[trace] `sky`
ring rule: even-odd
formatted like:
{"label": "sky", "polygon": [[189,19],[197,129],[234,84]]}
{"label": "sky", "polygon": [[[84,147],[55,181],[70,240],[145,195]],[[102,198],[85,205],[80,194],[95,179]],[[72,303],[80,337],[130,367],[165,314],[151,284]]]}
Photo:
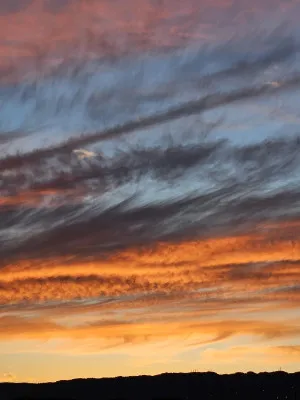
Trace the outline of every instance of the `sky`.
{"label": "sky", "polygon": [[245,0],[185,0],[0,0],[0,381],[42,382],[76,378],[138,375],[168,372],[213,371],[220,373],[285,370],[291,372],[300,370],[300,145],[298,100],[300,92],[300,34],[298,26],[300,5],[297,1],[255,0],[251,4]]}

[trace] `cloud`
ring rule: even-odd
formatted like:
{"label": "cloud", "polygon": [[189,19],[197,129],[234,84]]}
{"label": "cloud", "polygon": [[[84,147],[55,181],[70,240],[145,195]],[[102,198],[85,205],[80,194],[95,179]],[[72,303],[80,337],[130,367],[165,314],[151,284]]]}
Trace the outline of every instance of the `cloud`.
{"label": "cloud", "polygon": [[5,372],[1,378],[0,376],[0,382],[16,382],[17,378],[13,373],[9,372]]}
{"label": "cloud", "polygon": [[28,7],[32,1],[33,0],[1,0],[0,5],[0,14],[3,15],[14,13],[22,11]]}
{"label": "cloud", "polygon": [[24,133],[16,132],[18,133],[12,132],[8,133],[0,133],[0,145],[2,145],[6,143],[10,143],[17,139],[28,136],[28,133]]}
{"label": "cloud", "polygon": [[[44,9],[48,12],[55,13],[59,13],[66,10],[64,9],[70,6],[71,1],[69,0],[46,0],[43,4]],[[76,0],[77,2],[79,1],[77,0]]]}
{"label": "cloud", "polygon": [[74,151],[76,148],[117,138],[121,136],[131,134],[132,132],[172,121],[172,120],[197,114],[222,106],[249,99],[273,94],[283,90],[287,90],[297,88],[300,82],[300,77],[297,75],[281,82],[279,86],[270,86],[267,82],[259,87],[251,87],[226,93],[216,93],[208,95],[198,100],[193,100],[186,103],[170,109],[162,113],[143,118],[139,117],[135,120],[130,121],[123,124],[112,127],[99,133],[84,135],[80,138],[76,138],[52,147],[38,150],[21,155],[13,156],[9,156],[0,160],[0,170],[10,169],[19,167],[24,163],[36,163],[52,156],[59,154],[65,154]]}
{"label": "cloud", "polygon": [[[268,341],[285,338],[287,340],[298,336],[300,331],[299,325],[296,321],[288,320],[285,326],[275,321],[249,320],[228,318],[224,320],[196,321],[180,319],[176,321],[172,320],[168,321],[144,320],[143,316],[139,321],[127,320],[100,320],[76,326],[65,326],[45,320],[23,318],[19,317],[1,317],[0,322],[0,336],[2,341],[28,340],[41,341],[62,341],[67,345],[66,349],[71,348],[75,349],[81,341],[81,352],[101,352],[114,348],[119,352],[128,351],[131,346],[137,346],[145,344],[161,343],[165,340],[183,340],[182,347],[191,347],[200,348],[229,338],[250,335],[258,342]],[[64,350],[59,346],[56,351]]]}
{"label": "cloud", "polygon": [[[297,286],[292,287],[289,283],[299,281],[299,241],[295,240],[299,227],[295,222],[290,225],[286,223],[257,227],[251,234],[224,236],[185,241],[163,242],[136,248],[135,245],[130,248],[104,254],[100,252],[83,251],[79,248],[77,252],[70,253],[69,258],[64,254],[59,257],[51,258],[41,257],[41,250],[38,258],[31,257],[27,259],[13,258],[2,261],[2,267],[0,271],[0,299],[2,304],[11,304],[27,302],[64,301],[75,299],[118,297],[134,295],[160,294],[170,296],[192,295],[199,300],[220,299],[224,301],[244,296],[260,298],[260,302],[270,297],[283,300],[286,296],[292,301],[296,301],[298,295]],[[74,241],[63,243],[65,253],[68,247],[75,246]],[[56,237],[57,242],[55,252],[59,254],[59,241]],[[90,236],[87,241],[87,250],[91,248]],[[81,246],[86,246],[81,240]],[[54,245],[48,242],[46,246]]]}
{"label": "cloud", "polygon": [[[0,336],[5,340],[89,340],[87,347],[83,344],[80,351],[103,351],[107,349],[126,349],[129,343],[136,345],[159,342],[168,338],[189,338],[184,346],[196,347],[225,341],[236,335],[250,335],[270,341],[280,337],[293,338],[300,334],[296,312],[299,301],[299,287],[290,283],[299,281],[299,243],[294,239],[293,230],[298,228],[298,224],[294,221],[268,224],[257,229],[253,234],[214,238],[178,243],[163,243],[148,247],[128,249],[88,261],[72,259],[29,259],[6,265],[0,272],[1,325]],[[278,320],[281,312],[286,321],[284,325]],[[70,349],[78,344],[69,342]]]}
{"label": "cloud", "polygon": [[96,156],[96,153],[88,151],[84,149],[76,149],[72,151],[76,154],[77,154],[77,156],[81,159],[88,158],[92,158]]}
{"label": "cloud", "polygon": [[[250,145],[229,140],[219,140],[226,128],[227,111],[253,119],[247,105],[252,101],[259,108],[270,100],[299,91],[299,75],[289,71],[299,51],[297,42],[288,37],[281,41],[281,34],[254,46],[243,38],[239,44],[211,45],[219,33],[219,25],[214,32],[207,26],[197,31],[194,21],[214,19],[209,10],[216,5],[201,5],[201,12],[174,18],[174,12],[183,12],[171,2],[163,2],[166,6],[136,7],[129,1],[127,8],[140,24],[128,26],[122,4],[116,10],[107,2],[86,2],[84,22],[90,24],[80,58],[98,54],[93,62],[84,61],[71,68],[73,54],[79,55],[77,38],[79,2],[57,2],[53,0],[22,14],[14,13],[15,20],[2,18],[2,31],[12,39],[2,46],[13,46],[19,68],[36,57],[36,80],[18,78],[0,88],[1,112],[0,199],[0,351],[3,356],[2,371],[15,371],[18,378],[7,372],[3,380],[21,380],[23,361],[36,379],[52,379],[57,365],[73,376],[78,372],[92,375],[104,373],[110,373],[98,367],[103,361],[135,368],[127,371],[153,371],[156,364],[162,362],[161,368],[217,368],[235,363],[243,368],[297,365],[299,326],[299,159],[299,134],[292,136],[284,129],[285,135]],[[169,47],[192,42],[197,35],[212,46],[173,50]],[[72,56],[57,66],[43,68],[62,52],[66,54],[72,45]],[[40,35],[32,40],[24,35],[24,26],[44,27]],[[103,32],[96,33],[97,11],[109,21]],[[233,19],[224,4],[220,25]],[[44,130],[50,128],[49,143],[42,143]],[[262,118],[256,124],[256,137],[263,131]],[[169,51],[144,54],[155,46]],[[5,362],[16,358],[13,369]],[[125,62],[117,53],[124,51],[127,55]],[[276,123],[289,122],[278,116]],[[76,369],[76,361],[86,370]],[[60,135],[61,122],[66,136]],[[78,138],[78,130],[87,133]],[[106,55],[107,69],[102,63]],[[20,150],[15,156],[11,148]]]}
{"label": "cloud", "polygon": [[284,346],[280,346],[274,347],[270,349],[273,353],[281,355],[285,355],[290,354],[296,358],[299,354],[300,352],[300,346],[298,345],[290,346],[286,345]]}
{"label": "cloud", "polygon": [[[203,351],[201,359],[202,362],[214,365],[215,363],[222,364],[232,364],[236,365],[242,363],[246,363],[252,366],[251,370],[260,370],[259,365],[264,364],[264,370],[268,370],[270,368],[276,369],[283,368],[284,370],[288,370],[290,365],[298,362],[298,346],[290,346],[286,345],[282,346],[262,345],[256,343],[255,345],[228,346],[223,349],[218,349],[210,348]],[[253,368],[254,364],[256,368]]]}
{"label": "cloud", "polygon": [[[3,175],[1,191],[7,193],[1,200],[0,238],[3,256],[13,254],[17,248],[21,258],[29,256],[38,248],[40,256],[51,257],[69,254],[76,244],[76,256],[83,258],[130,246],[148,245],[167,240],[188,240],[205,235],[209,236],[228,231],[241,230],[282,218],[298,218],[299,193],[297,185],[299,138],[295,137],[239,148],[225,142],[201,142],[195,146],[174,145],[167,148],[129,149],[109,160],[95,157],[88,163],[68,157],[56,165],[48,177],[44,175],[50,171],[43,164],[33,173],[32,168],[20,170],[16,173]],[[176,185],[180,187],[180,196],[175,189]],[[192,188],[186,181],[193,183]]]}

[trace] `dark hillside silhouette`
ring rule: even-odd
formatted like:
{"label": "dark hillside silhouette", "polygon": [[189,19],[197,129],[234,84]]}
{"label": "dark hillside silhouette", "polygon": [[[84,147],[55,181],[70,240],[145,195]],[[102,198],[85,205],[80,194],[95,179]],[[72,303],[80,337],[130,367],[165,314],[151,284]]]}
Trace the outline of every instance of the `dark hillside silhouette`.
{"label": "dark hillside silhouette", "polygon": [[300,400],[300,372],[291,374],[281,371],[271,373],[239,373],[228,375],[220,375],[211,372],[203,373],[187,373],[173,374],[169,373],[153,376],[122,377],[95,379],[77,379],[69,381],[60,381],[55,383],[31,384],[4,383],[0,384],[0,400],[7,400],[116,400],[123,400],[127,399],[138,400],[183,400],[236,399],[251,400],[280,399]]}

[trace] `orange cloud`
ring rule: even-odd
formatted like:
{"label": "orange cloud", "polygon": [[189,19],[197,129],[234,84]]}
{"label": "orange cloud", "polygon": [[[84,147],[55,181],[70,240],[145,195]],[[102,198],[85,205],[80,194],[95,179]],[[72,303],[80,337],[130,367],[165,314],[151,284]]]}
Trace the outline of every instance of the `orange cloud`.
{"label": "orange cloud", "polygon": [[274,321],[252,320],[238,320],[232,319],[209,321],[188,321],[179,319],[170,321],[147,320],[142,317],[136,322],[129,320],[100,320],[75,326],[66,326],[41,318],[27,318],[10,316],[0,318],[0,340],[22,340],[26,339],[45,340],[63,339],[74,340],[93,340],[93,351],[98,347],[99,351],[108,347],[125,347],[132,344],[136,345],[140,344],[182,338],[187,346],[198,347],[224,340],[232,336],[251,335],[259,339],[266,339],[291,338],[300,334],[300,326],[298,321],[288,320],[284,327],[281,323]]}
{"label": "orange cloud", "polygon": [[[299,296],[297,285],[300,280],[300,241],[284,236],[285,229],[290,230],[291,226],[277,225],[276,230],[270,227],[263,234],[263,230],[244,236],[224,237],[172,244],[164,243],[149,248],[126,250],[101,259],[79,261],[63,258],[49,261],[41,259],[21,261],[15,264],[6,264],[0,271],[0,303],[5,304],[14,304],[26,301],[30,303],[53,300],[67,300],[130,295],[163,294],[168,295],[191,294],[194,299],[203,300],[215,299],[226,300],[237,298],[284,299],[285,295],[296,300]],[[280,235],[274,233],[280,229]]]}
{"label": "orange cloud", "polygon": [[[225,368],[228,357],[256,368],[253,345],[264,350],[265,357],[269,360],[266,364],[272,366],[283,356],[287,366],[296,363],[298,345],[294,344],[300,333],[298,313],[299,305],[299,241],[291,238],[300,225],[294,221],[259,227],[250,234],[215,238],[179,243],[161,243],[154,246],[120,251],[105,257],[94,257],[93,261],[61,258],[53,260],[24,260],[17,263],[4,265],[0,271],[0,300],[2,307],[0,314],[0,344],[15,343],[19,352],[40,352],[60,354],[64,353],[81,355],[94,353],[139,354],[145,351],[151,355],[153,346],[168,346],[168,353],[161,357],[167,360],[180,349],[184,351],[195,349],[203,351],[201,358],[203,364]],[[251,338],[252,345],[242,349],[212,350],[216,343],[224,345],[244,337]],[[145,360],[139,360],[137,365],[144,369]]]}

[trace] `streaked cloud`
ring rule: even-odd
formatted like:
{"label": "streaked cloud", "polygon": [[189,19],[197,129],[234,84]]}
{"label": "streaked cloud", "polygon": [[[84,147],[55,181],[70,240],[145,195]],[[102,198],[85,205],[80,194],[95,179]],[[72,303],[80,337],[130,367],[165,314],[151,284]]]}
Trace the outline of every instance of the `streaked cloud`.
{"label": "streaked cloud", "polygon": [[[97,1],[37,1],[0,4],[0,30],[8,39],[0,41],[0,321],[0,380],[55,380],[64,368],[68,377],[121,373],[152,373],[200,368],[226,372],[241,369],[278,368],[278,363],[289,370],[299,369],[300,233],[300,203],[298,110],[296,106],[300,87],[298,18],[299,8],[295,2],[286,5],[276,2],[290,17],[288,27],[269,14],[270,1],[256,2],[251,6],[223,1],[177,4],[172,1],[142,3]],[[240,34],[232,38],[232,20]],[[264,21],[261,35],[257,27]]]}

